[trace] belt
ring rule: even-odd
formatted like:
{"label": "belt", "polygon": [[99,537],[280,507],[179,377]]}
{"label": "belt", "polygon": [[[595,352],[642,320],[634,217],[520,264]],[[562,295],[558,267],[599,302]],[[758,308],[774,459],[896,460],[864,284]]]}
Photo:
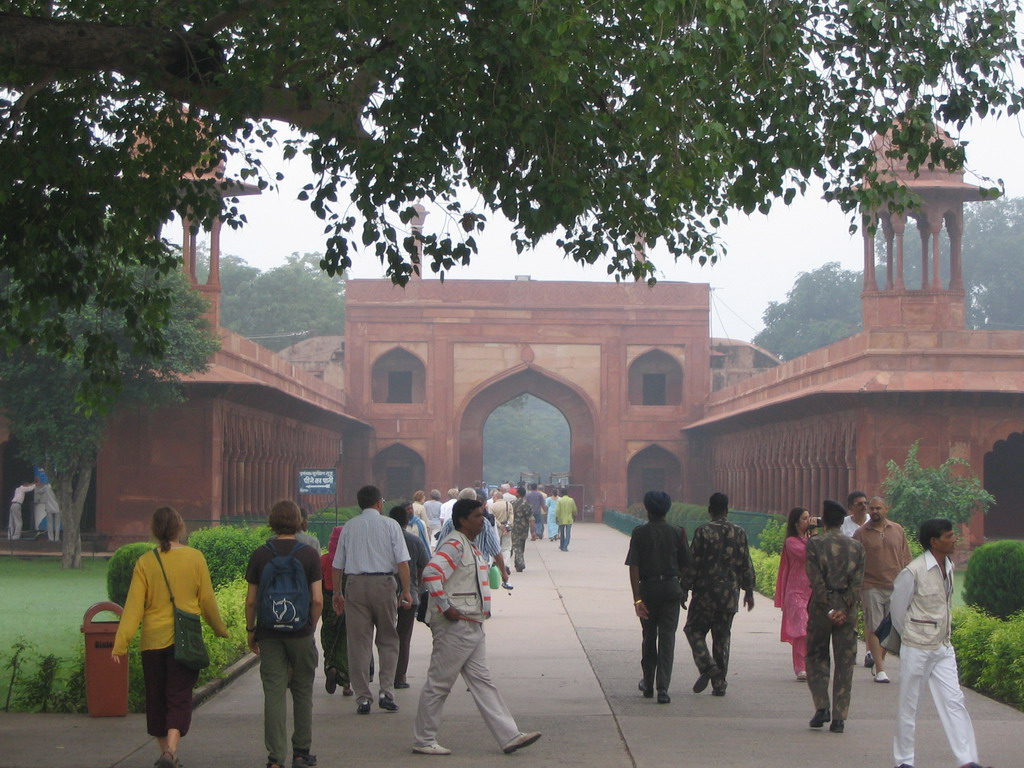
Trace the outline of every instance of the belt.
{"label": "belt", "polygon": [[848,588],[844,588],[842,589],[829,589],[826,591],[830,594],[844,594],[848,592]]}
{"label": "belt", "polygon": [[653,575],[651,576],[644,576],[640,577],[640,582],[660,582],[674,580],[679,580],[679,575]]}
{"label": "belt", "polygon": [[351,577],[366,576],[395,576],[394,572],[369,572],[371,573],[347,574]]}

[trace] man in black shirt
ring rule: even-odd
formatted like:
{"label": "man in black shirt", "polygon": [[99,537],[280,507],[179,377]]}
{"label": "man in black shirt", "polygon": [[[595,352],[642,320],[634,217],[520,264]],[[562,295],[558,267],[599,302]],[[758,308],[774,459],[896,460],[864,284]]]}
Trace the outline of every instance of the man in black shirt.
{"label": "man in black shirt", "polygon": [[662,491],[648,491],[642,499],[650,521],[634,529],[625,563],[629,568],[635,611],[641,622],[643,635],[641,664],[643,677],[638,685],[645,698],[651,698],[656,684],[658,703],[670,703],[668,691],[673,666],[675,638],[683,595],[680,577],[690,558],[685,530],[668,523],[665,519],[671,505],[671,498]]}

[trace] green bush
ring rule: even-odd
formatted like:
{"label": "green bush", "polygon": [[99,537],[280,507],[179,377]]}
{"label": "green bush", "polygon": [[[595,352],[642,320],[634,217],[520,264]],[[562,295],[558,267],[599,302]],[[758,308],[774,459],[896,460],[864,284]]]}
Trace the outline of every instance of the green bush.
{"label": "green bush", "polygon": [[750,547],[750,553],[755,572],[757,592],[769,598],[774,598],[780,558],[780,554],[769,554],[757,548]]}
{"label": "green bush", "polygon": [[1021,587],[1024,582],[1024,542],[1007,540],[987,543],[974,550],[969,561],[964,583],[963,598],[965,602],[1003,620],[1024,609],[1024,591]]}
{"label": "green bush", "polygon": [[268,527],[246,528],[227,526],[198,529],[189,535],[189,545],[201,551],[205,556],[210,572],[214,589],[243,577],[251,555],[254,551],[271,537],[272,533]]}
{"label": "green bush", "polygon": [[767,522],[761,532],[759,545],[758,548],[764,552],[770,554],[781,555],[781,554],[787,531],[787,523],[785,519],[774,517]]}
{"label": "green bush", "polygon": [[135,565],[140,556],[153,549],[155,545],[145,542],[138,542],[124,545],[116,550],[109,562],[107,574],[107,592],[109,600],[124,607]]}
{"label": "green bush", "polygon": [[958,668],[961,680],[965,685],[982,690],[981,679],[990,657],[990,638],[1000,624],[1000,620],[972,607],[963,607],[955,610],[953,616],[952,641],[957,653]]}
{"label": "green bush", "polygon": [[989,661],[982,675],[981,682],[994,698],[1020,709],[1024,703],[1024,614],[1019,614],[1007,621],[1000,623],[991,636]]}
{"label": "green bush", "polygon": [[216,589],[216,598],[221,615],[229,631],[229,638],[217,638],[209,626],[203,621],[203,636],[210,655],[211,665],[200,674],[199,685],[223,676],[223,671],[247,652],[247,634],[245,630],[245,610],[244,606],[248,585],[243,578],[238,578]]}

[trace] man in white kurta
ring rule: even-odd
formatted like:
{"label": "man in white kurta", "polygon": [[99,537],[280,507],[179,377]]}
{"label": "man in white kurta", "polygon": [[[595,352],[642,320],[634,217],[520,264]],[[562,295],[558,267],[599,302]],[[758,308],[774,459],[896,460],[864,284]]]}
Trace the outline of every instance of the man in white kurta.
{"label": "man in white kurta", "polygon": [[980,768],[974,732],[959,682],[955,653],[950,641],[951,629],[951,602],[953,591],[953,564],[951,558],[957,542],[951,521],[943,519],[932,519],[921,524],[919,539],[926,551],[900,572],[895,579],[890,606],[892,624],[901,637],[900,690],[894,751],[896,768],[913,768],[915,757],[915,733],[917,709],[926,684],[930,690],[950,747],[960,768]]}
{"label": "man in white kurta", "polygon": [[483,623],[490,615],[490,594],[487,563],[473,541],[481,532],[485,523],[481,501],[461,498],[453,507],[452,516],[454,530],[439,546],[423,573],[422,585],[428,592],[427,620],[433,636],[432,652],[426,682],[420,696],[414,727],[414,753],[446,756],[452,751],[436,742],[446,699],[458,676],[462,675],[486,724],[505,753],[510,753],[536,742],[542,734],[521,732],[491,678],[487,664]]}

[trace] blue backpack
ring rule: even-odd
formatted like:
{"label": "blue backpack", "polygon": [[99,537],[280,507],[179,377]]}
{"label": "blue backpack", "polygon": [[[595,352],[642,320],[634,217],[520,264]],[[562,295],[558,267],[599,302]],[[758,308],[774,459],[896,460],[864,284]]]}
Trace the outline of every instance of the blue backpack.
{"label": "blue backpack", "polygon": [[262,628],[282,632],[298,632],[308,625],[310,610],[310,591],[304,567],[295,556],[295,552],[305,544],[295,541],[291,550],[286,554],[280,554],[269,540],[266,545],[272,552],[274,558],[263,567],[258,588],[257,615],[257,625]]}

